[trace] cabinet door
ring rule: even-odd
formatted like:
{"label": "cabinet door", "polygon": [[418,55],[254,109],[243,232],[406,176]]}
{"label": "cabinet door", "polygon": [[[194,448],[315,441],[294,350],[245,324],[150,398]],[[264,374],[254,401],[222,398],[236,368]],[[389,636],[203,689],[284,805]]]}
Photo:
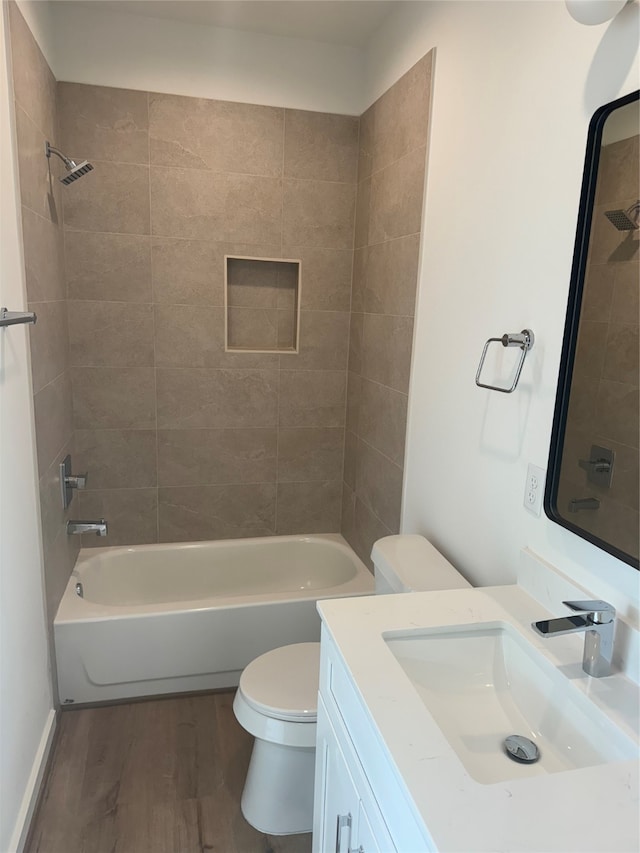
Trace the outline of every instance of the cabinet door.
{"label": "cabinet door", "polygon": [[373,811],[369,814],[361,800],[359,810],[357,826],[357,846],[353,853],[395,853],[396,849],[392,842],[387,830],[385,826],[382,826],[382,820],[380,815]]}
{"label": "cabinet door", "polygon": [[355,835],[359,813],[359,797],[344,757],[321,702],[319,702],[317,722],[316,765],[313,840],[313,853],[352,853]]}
{"label": "cabinet door", "polygon": [[[318,708],[313,843],[313,853],[396,853],[394,845],[355,755],[350,751],[345,755],[335,730],[330,721],[323,701],[319,699]],[[349,762],[353,763],[353,771]]]}

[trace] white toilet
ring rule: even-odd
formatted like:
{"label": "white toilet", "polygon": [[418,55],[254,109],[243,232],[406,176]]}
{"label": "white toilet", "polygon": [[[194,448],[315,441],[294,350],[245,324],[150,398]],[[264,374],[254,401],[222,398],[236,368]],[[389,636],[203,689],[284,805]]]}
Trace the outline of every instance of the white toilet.
{"label": "white toilet", "polygon": [[[311,832],[313,817],[313,792],[320,643],[301,643],[278,648],[258,657],[247,666],[241,675],[233,706],[236,717],[244,729],[256,737],[241,801],[242,814],[250,824],[265,834],[282,835]],[[373,549],[376,594],[462,588],[471,586],[425,538],[414,535],[395,535],[378,540]]]}

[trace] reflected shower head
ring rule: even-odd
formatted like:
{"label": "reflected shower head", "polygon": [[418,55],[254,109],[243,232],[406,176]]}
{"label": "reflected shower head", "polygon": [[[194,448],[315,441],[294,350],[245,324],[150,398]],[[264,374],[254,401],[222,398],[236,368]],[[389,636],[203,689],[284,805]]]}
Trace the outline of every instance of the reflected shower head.
{"label": "reflected shower head", "polygon": [[616,228],[621,231],[630,231],[640,228],[640,199],[625,211],[620,209],[611,211],[605,211],[605,215]]}
{"label": "reflected shower head", "polygon": [[59,157],[63,162],[68,173],[59,179],[61,183],[67,185],[73,182],[85,174],[93,169],[92,164],[85,160],[77,164],[71,159],[67,157],[54,147],[47,141],[45,144],[45,152],[48,159],[52,153]]}

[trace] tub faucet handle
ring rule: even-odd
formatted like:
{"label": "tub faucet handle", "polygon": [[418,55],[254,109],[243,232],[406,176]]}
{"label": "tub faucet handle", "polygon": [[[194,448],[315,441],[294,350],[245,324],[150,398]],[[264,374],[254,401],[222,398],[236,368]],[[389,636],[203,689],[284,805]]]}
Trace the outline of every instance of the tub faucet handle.
{"label": "tub faucet handle", "polygon": [[70,506],[74,493],[73,489],[85,489],[88,477],[87,472],[75,476],[72,472],[72,463],[70,454],[67,454],[59,466],[61,495],[63,508],[66,509]]}
{"label": "tub faucet handle", "polygon": [[87,472],[77,475],[72,475],[66,476],[64,481],[66,486],[70,488],[85,489],[88,476]]}

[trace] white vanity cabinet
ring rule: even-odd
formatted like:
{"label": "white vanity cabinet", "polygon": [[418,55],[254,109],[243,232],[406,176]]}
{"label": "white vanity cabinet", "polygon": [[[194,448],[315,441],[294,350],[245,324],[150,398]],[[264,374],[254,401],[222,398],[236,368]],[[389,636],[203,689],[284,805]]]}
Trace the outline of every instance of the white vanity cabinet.
{"label": "white vanity cabinet", "polygon": [[391,766],[333,642],[323,627],[317,726],[313,842],[313,853],[420,853],[433,850],[412,813]]}
{"label": "white vanity cabinet", "polygon": [[[316,781],[316,790],[321,792],[317,824],[314,828],[314,853],[355,853],[384,853],[397,850],[392,842],[378,808],[365,780],[361,779],[359,785],[354,781],[347,759],[321,699],[318,710]],[[351,759],[351,771],[354,769],[353,761],[358,759]]]}
{"label": "white vanity cabinet", "polygon": [[[324,600],[317,603],[322,625],[314,826],[314,853],[346,853],[347,829],[337,838],[338,821],[351,822],[350,853],[378,851],[402,853],[528,851],[638,853],[640,836],[638,822],[640,731],[637,682],[617,672],[605,678],[590,678],[581,668],[583,638],[570,635],[549,641],[532,632],[532,621],[554,615],[518,585]],[[520,724],[545,744],[539,764],[529,765],[511,762],[501,747],[507,733],[517,733]],[[536,581],[545,592],[558,588],[558,601],[585,594],[561,579],[556,583],[548,572]],[[500,638],[500,654],[490,643],[487,663],[477,664],[484,635]],[[598,814],[587,834],[574,831],[587,814]],[[513,717],[503,717],[504,699],[517,710]],[[482,714],[477,709],[478,684],[482,684]],[[634,637],[629,647],[636,656],[639,640]],[[492,759],[492,777],[481,775]],[[404,638],[407,644],[402,650],[395,641]],[[489,701],[488,687],[497,694]]]}

